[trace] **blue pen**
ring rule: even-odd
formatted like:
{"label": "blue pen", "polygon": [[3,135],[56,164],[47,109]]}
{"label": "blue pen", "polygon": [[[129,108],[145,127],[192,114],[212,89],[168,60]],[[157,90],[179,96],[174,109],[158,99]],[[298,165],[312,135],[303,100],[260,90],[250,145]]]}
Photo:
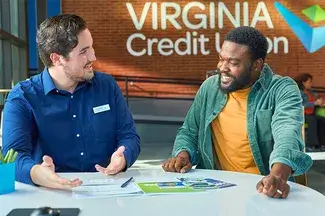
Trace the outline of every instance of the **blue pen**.
{"label": "blue pen", "polygon": [[129,179],[121,185],[122,188],[126,187],[133,179],[133,177],[132,177]]}

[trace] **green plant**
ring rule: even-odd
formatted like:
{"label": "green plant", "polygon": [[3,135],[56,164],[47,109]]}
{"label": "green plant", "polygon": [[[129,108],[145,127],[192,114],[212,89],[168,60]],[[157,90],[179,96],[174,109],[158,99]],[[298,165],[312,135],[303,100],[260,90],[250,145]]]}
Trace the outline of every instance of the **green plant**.
{"label": "green plant", "polygon": [[1,151],[0,152],[0,164],[11,163],[13,163],[15,160],[18,154],[18,152],[17,152],[12,149],[10,149],[6,154],[4,157]]}

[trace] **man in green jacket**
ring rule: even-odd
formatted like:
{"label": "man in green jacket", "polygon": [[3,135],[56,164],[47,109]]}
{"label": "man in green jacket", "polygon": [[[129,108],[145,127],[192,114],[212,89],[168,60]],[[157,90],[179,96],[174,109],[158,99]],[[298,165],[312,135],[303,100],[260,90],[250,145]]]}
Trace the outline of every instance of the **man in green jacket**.
{"label": "man in green jacket", "polygon": [[257,185],[258,192],[274,198],[287,198],[290,188],[287,182],[292,177],[304,174],[312,166],[312,160],[304,151],[304,144],[302,132],[303,120],[303,112],[302,99],[298,88],[293,79],[276,75],[265,62],[268,46],[267,39],[257,29],[242,26],[234,29],[227,34],[219,55],[218,74],[207,79],[200,88],[182,126],[179,130],[175,140],[172,156],[163,165],[164,171],[186,173],[194,165],[202,169],[218,169],[230,171],[265,175]]}

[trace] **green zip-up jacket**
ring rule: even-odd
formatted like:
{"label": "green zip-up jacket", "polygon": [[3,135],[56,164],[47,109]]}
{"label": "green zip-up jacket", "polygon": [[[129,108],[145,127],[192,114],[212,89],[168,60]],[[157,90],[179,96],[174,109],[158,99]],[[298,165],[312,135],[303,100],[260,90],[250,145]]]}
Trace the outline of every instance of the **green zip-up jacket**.
{"label": "green zip-up jacket", "polygon": [[[304,151],[305,146],[302,135],[302,129],[304,120],[301,94],[295,82],[290,77],[284,77],[274,74],[268,65],[265,64],[259,78],[254,84],[249,92],[247,106],[247,129],[248,137],[253,156],[261,175],[269,175],[273,163],[281,163],[290,166],[293,171],[292,176],[296,176],[304,174],[312,166],[312,159]],[[215,75],[206,80],[201,86],[196,95],[193,103],[188,112],[184,122],[178,131],[174,144],[172,156],[177,156],[181,151],[185,151],[189,152],[192,165],[197,165],[196,168],[205,169],[219,169],[218,162],[218,158],[214,151],[212,136],[211,123],[219,114],[227,102],[227,95],[220,90],[218,83],[221,76]]]}

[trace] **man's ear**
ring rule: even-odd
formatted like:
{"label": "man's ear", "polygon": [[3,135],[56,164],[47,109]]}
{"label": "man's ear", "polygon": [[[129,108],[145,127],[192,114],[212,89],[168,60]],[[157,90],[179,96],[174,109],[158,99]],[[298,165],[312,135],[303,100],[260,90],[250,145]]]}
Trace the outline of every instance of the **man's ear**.
{"label": "man's ear", "polygon": [[262,71],[264,63],[264,60],[262,58],[258,58],[260,59],[255,60],[253,68],[253,71]]}
{"label": "man's ear", "polygon": [[62,66],[62,60],[61,55],[60,55],[56,53],[51,53],[50,56],[50,58],[52,62],[53,66]]}

